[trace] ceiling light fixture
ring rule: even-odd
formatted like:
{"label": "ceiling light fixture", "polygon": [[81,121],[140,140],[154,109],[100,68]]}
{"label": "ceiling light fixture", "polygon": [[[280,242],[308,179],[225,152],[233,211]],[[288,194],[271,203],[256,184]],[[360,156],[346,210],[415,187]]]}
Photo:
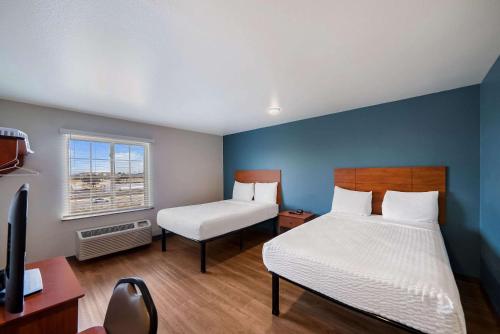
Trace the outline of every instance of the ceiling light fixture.
{"label": "ceiling light fixture", "polygon": [[269,114],[274,116],[279,114],[281,109],[280,107],[270,107],[268,110],[268,112]]}

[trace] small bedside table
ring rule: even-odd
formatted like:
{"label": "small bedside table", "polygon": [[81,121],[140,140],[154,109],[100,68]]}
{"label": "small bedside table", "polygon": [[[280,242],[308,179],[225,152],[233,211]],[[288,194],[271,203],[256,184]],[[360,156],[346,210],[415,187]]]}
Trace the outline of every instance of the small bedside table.
{"label": "small bedside table", "polygon": [[281,228],[285,228],[290,229],[296,227],[309,221],[316,217],[312,212],[304,212],[301,214],[294,214],[288,213],[294,210],[288,210],[286,211],[280,211],[278,219],[278,233],[280,232]]}

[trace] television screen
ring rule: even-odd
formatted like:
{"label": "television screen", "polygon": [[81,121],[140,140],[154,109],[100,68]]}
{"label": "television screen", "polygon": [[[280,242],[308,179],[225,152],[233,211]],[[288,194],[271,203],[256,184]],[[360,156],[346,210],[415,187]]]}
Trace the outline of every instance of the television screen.
{"label": "television screen", "polygon": [[26,232],[28,204],[28,200],[29,184],[24,184],[17,192],[12,200],[8,216],[6,258],[6,263],[4,271],[4,283],[5,289],[3,297],[3,301],[8,312],[15,313],[22,312],[23,308],[24,282],[24,266],[26,242]]}

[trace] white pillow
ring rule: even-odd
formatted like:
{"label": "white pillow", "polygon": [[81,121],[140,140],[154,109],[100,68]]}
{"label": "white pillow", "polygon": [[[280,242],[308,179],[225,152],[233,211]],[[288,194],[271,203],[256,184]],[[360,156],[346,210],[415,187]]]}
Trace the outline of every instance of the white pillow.
{"label": "white pillow", "polygon": [[276,204],[277,200],[277,187],[278,183],[277,182],[273,182],[271,183],[255,183],[255,201],[258,202],[267,203],[271,203]]}
{"label": "white pillow", "polygon": [[252,201],[252,200],[254,196],[254,183],[241,183],[237,181],[235,181],[233,189],[233,197],[231,197],[235,200],[248,201]]}
{"label": "white pillow", "polygon": [[384,218],[386,219],[404,222],[437,222],[439,211],[438,201],[439,191],[420,192],[409,192],[387,191],[382,202],[382,213]]}
{"label": "white pillow", "polygon": [[372,192],[365,192],[355,191],[349,190],[335,186],[333,199],[332,204],[332,212],[339,213],[346,213],[367,216],[371,215],[372,209]]}

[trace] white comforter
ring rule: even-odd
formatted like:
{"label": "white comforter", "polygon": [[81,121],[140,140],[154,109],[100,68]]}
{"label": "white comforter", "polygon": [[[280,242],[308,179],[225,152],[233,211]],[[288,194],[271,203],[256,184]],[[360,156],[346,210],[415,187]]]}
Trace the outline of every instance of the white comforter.
{"label": "white comforter", "polygon": [[285,233],[264,244],[263,251],[263,259],[268,270],[302,285],[357,308],[389,318],[427,333],[466,333],[464,316],[457,288],[439,227],[435,224],[411,226],[385,221],[380,216],[362,217],[329,214],[325,215]]}
{"label": "white comforter", "polygon": [[226,200],[202,204],[171,208],[160,210],[157,215],[157,221],[158,225],[167,230],[191,239],[201,241],[253,225],[277,216],[279,208],[277,204],[270,204],[251,201]]}

